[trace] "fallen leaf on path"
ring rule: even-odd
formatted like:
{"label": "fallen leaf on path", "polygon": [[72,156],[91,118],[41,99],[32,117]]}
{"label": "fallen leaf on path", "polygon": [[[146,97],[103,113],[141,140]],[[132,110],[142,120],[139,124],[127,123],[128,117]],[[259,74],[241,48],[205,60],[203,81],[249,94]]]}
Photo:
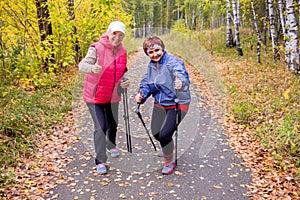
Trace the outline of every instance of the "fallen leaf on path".
{"label": "fallen leaf on path", "polygon": [[169,181],[167,185],[170,187],[173,187],[174,185],[174,184],[170,182]]}
{"label": "fallen leaf on path", "polygon": [[216,185],[212,186],[217,189],[221,189],[223,187]]}

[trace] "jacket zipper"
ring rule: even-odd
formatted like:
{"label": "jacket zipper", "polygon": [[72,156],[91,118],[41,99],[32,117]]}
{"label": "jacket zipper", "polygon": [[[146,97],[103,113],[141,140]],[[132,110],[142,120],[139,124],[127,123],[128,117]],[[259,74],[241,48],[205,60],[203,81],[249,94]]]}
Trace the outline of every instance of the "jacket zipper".
{"label": "jacket zipper", "polygon": [[159,100],[158,101],[160,102],[156,102],[160,104],[161,100],[161,90],[157,88],[159,87],[156,87],[156,80],[157,78],[160,73],[159,68],[159,64],[157,63],[159,62],[155,63],[156,69],[158,75],[157,74],[154,80],[154,84],[155,86],[159,91]]}
{"label": "jacket zipper", "polygon": [[116,80],[117,67],[116,66],[116,59],[113,51],[114,63],[114,80],[113,84],[112,93],[110,101],[112,100],[114,88],[115,88]]}

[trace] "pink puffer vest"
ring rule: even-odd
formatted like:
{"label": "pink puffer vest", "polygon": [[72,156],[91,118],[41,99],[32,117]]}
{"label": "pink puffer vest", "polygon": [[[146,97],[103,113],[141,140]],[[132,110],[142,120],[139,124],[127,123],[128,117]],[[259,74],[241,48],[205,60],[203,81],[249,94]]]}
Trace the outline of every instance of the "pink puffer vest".
{"label": "pink puffer vest", "polygon": [[108,39],[108,36],[105,34],[101,36],[99,41],[92,44],[91,47],[95,47],[98,61],[98,64],[104,68],[100,74],[85,74],[84,89],[83,95],[85,102],[98,104],[102,104],[112,102],[112,103],[119,102],[121,98],[117,91],[118,85],[121,79],[125,72],[126,68],[127,60],[126,53],[126,49],[121,45],[116,49],[112,46]]}

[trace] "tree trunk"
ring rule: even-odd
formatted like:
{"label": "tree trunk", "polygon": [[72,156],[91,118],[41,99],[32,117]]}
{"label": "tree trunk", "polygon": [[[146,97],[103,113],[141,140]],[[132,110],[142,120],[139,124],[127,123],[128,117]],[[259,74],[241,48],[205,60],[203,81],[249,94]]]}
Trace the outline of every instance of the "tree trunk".
{"label": "tree trunk", "polygon": [[[72,34],[74,35],[72,35],[74,39],[73,42],[73,49],[75,52],[75,60],[77,64],[81,59],[79,49],[80,51],[79,42],[77,36],[77,27],[75,25],[71,28],[73,28],[73,32]],[[75,20],[74,5],[74,0],[68,0],[68,13],[70,21],[74,21]]]}
{"label": "tree trunk", "polygon": [[176,20],[176,12],[174,12],[175,10],[175,0],[169,0],[169,4],[168,15],[169,16],[168,23],[168,29],[172,29],[171,28]]}
{"label": "tree trunk", "polygon": [[242,26],[242,24],[240,16],[240,0],[237,0],[237,17],[238,25],[241,26]]}
{"label": "tree trunk", "polygon": [[185,24],[186,28],[191,30],[193,29],[192,24],[192,20],[191,3],[192,2],[188,1],[186,2],[185,3],[185,14],[184,16],[185,20]]}
{"label": "tree trunk", "polygon": [[241,46],[240,42],[239,33],[239,25],[237,19],[236,4],[236,2],[234,1],[232,1],[232,6],[234,18],[234,23],[235,35],[235,39],[237,51],[239,56],[243,56],[243,52],[240,46]]}
{"label": "tree trunk", "polygon": [[278,5],[279,9],[280,19],[282,29],[282,33],[284,37],[285,39],[286,37],[286,26],[285,22],[286,20],[284,14],[285,10],[284,9],[284,5],[282,0],[278,0]]}
{"label": "tree trunk", "polygon": [[157,35],[159,34],[158,31],[159,26],[160,28],[160,23],[159,19],[161,19],[161,12],[160,5],[158,4],[154,4],[153,9],[152,19],[153,23],[153,27],[157,28],[156,29],[156,33]]}
{"label": "tree trunk", "polygon": [[263,22],[263,43],[265,47],[265,52],[267,51],[266,46],[267,48],[267,34],[268,30],[267,26],[268,28],[267,22],[269,21],[269,17],[267,16],[269,16],[268,12],[269,14],[268,9],[268,3],[266,0],[265,11],[265,18]]}
{"label": "tree trunk", "polygon": [[[5,43],[3,41],[2,36],[2,32],[0,32],[0,54],[1,66],[2,66],[0,70],[2,71],[0,71],[1,73],[1,80],[6,80],[6,75],[5,64],[4,53],[5,47]],[[0,29],[2,29],[2,27],[4,24],[4,23],[1,19],[0,22]]]}
{"label": "tree trunk", "polygon": [[298,27],[295,10],[295,4],[294,0],[288,0],[286,1],[287,21],[287,26],[288,28],[287,33],[288,39],[286,45],[286,50],[289,52],[285,55],[287,56],[286,60],[287,64],[287,69],[293,71],[293,72],[298,71],[299,71],[299,57],[298,38]]}
{"label": "tree trunk", "polygon": [[166,27],[167,29],[167,0],[162,0],[162,4],[161,11],[162,15],[161,13],[161,24],[162,34],[166,33],[165,32]]}
{"label": "tree trunk", "polygon": [[226,25],[226,48],[232,48],[234,46],[233,43],[233,37],[231,25],[231,20],[232,18],[230,10],[231,5],[230,4],[230,0],[227,0],[227,5],[226,12],[227,10]]}
{"label": "tree trunk", "polygon": [[269,16],[270,31],[271,35],[272,45],[274,57],[275,60],[279,60],[280,58],[279,54],[278,45],[277,37],[275,27],[275,19],[273,5],[272,0],[268,0]]}
{"label": "tree trunk", "polygon": [[261,38],[257,23],[256,11],[255,10],[253,1],[251,1],[251,5],[253,13],[254,19],[254,25],[257,37],[257,59],[258,63],[261,63],[260,57],[261,53]]}
{"label": "tree trunk", "polygon": [[[47,3],[47,0],[37,0],[35,1],[37,12],[38,22],[40,34],[40,39],[42,43],[47,40],[47,37],[53,35],[51,22],[49,20],[50,16]],[[48,65],[49,61],[54,64],[54,54],[52,53],[53,51],[50,52],[50,58],[43,59],[44,66],[42,67],[46,68],[49,64]],[[53,48],[53,41],[51,40],[49,40],[49,45],[50,43],[52,50]]]}

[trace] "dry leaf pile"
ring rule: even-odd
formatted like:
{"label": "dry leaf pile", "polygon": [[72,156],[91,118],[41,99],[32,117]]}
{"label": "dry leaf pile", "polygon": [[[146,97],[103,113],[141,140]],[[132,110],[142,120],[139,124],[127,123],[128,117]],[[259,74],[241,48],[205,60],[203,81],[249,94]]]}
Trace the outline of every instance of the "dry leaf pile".
{"label": "dry leaf pile", "polygon": [[38,151],[34,157],[24,158],[23,162],[18,164],[15,170],[15,175],[16,183],[4,189],[5,197],[2,199],[18,199],[23,200],[27,199],[29,200],[42,199],[48,196],[48,193],[50,189],[54,188],[55,184],[50,184],[50,180],[54,177],[59,177],[62,171],[64,166],[68,164],[70,160],[68,157],[64,157],[64,154],[72,145],[75,142],[79,139],[74,130],[75,128],[73,125],[73,116],[71,111],[66,118],[66,123],[53,129],[50,134],[43,132],[36,136]]}
{"label": "dry leaf pile", "polygon": [[300,184],[299,179],[296,178],[294,170],[287,171],[277,170],[274,168],[275,164],[275,161],[271,154],[267,150],[263,148],[259,141],[252,135],[251,131],[239,125],[232,121],[227,117],[225,125],[224,125],[228,132],[230,139],[230,144],[234,147],[237,154],[242,157],[244,161],[244,165],[250,168],[252,173],[252,185],[248,186],[248,195],[252,197],[252,199],[281,199],[285,200],[294,199],[300,199]]}

